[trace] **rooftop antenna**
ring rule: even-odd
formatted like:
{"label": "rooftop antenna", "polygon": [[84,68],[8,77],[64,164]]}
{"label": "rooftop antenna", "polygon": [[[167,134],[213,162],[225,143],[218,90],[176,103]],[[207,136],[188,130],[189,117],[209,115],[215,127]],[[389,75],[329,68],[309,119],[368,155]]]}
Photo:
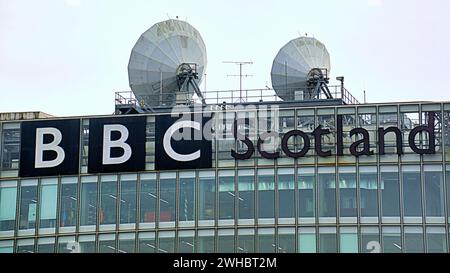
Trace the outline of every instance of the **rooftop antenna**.
{"label": "rooftop antenna", "polygon": [[242,71],[242,66],[245,65],[249,64],[253,64],[253,62],[251,61],[223,61],[223,63],[229,63],[239,65],[239,75],[226,75],[229,77],[239,77],[240,81],[239,82],[240,85],[239,90],[240,91],[239,100],[238,102],[246,102],[246,101],[248,97],[248,92],[246,89],[246,97],[245,101],[242,95],[242,77],[251,77],[254,75],[244,74],[243,76]]}

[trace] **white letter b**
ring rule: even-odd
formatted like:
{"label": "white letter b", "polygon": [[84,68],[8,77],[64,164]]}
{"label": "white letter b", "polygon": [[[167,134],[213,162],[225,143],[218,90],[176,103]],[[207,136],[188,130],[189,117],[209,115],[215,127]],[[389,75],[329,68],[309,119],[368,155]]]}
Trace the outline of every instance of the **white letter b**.
{"label": "white letter b", "polygon": [[[130,145],[124,142],[128,139],[129,134],[128,130],[125,126],[118,124],[114,124],[110,125],[104,125],[103,140],[103,149],[102,164],[105,165],[117,164],[121,164],[125,162],[131,158],[132,152]],[[120,148],[124,150],[123,156],[117,157],[111,157],[111,148],[115,147]],[[120,138],[117,140],[111,140],[111,135],[112,131],[116,131],[120,133]]]}
{"label": "white letter b", "polygon": [[[65,153],[62,147],[58,146],[62,140],[62,134],[58,129],[50,127],[44,128],[36,128],[36,137],[35,160],[35,168],[48,168],[55,167],[59,165],[63,162],[65,157]],[[57,155],[55,159],[51,160],[43,161],[43,151],[54,151]],[[53,141],[49,143],[44,144],[44,135],[53,135]]]}

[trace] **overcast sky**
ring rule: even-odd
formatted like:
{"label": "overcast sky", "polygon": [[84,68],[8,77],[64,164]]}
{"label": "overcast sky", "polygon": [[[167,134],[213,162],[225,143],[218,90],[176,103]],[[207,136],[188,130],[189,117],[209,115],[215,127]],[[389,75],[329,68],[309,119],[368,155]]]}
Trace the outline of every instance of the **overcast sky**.
{"label": "overcast sky", "polygon": [[253,61],[253,65],[245,66],[244,73],[255,75],[244,79],[244,88],[263,88],[270,83],[270,73],[272,62],[279,49],[289,41],[305,33],[316,38],[326,45],[331,57],[331,78],[344,75],[347,89],[362,102],[364,88],[369,102],[424,100],[450,100],[450,15],[450,0],[413,1],[409,0],[324,0],[320,1],[245,0],[202,1],[136,0],[123,1],[103,0],[0,0],[0,112],[37,110],[60,116],[99,114],[111,114],[114,110],[114,91],[129,90],[127,66],[131,50],[140,35],[155,23],[177,16],[193,25],[201,34],[207,49],[207,90],[239,89],[239,79],[225,76],[238,73],[238,66],[221,63],[226,60]]}

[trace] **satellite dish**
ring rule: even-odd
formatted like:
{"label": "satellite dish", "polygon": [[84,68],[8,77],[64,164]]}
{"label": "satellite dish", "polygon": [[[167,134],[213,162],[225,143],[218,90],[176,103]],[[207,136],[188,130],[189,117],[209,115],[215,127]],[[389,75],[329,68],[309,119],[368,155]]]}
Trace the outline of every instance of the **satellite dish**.
{"label": "satellite dish", "polygon": [[328,98],[332,97],[326,85],[328,82],[328,76],[330,69],[330,56],[325,46],[315,38],[307,37],[300,37],[290,41],[280,49],[273,62],[271,73],[272,86],[276,93],[281,99],[289,101],[296,99],[308,99],[319,98],[319,94],[322,89]]}
{"label": "satellite dish", "polygon": [[204,101],[203,97],[198,87],[202,79],[206,66],[207,59],[205,45],[198,31],[188,23],[183,21],[170,19],[156,24],[142,34],[136,43],[132,50],[128,66],[129,84],[135,96],[139,102],[143,102],[149,106],[172,105],[176,103],[185,103],[190,101],[194,92]]}

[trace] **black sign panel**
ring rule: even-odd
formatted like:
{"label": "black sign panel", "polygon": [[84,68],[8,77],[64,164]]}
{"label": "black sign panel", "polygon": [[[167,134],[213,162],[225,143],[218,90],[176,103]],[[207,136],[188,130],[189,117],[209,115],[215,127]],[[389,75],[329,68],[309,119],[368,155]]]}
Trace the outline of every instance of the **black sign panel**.
{"label": "black sign panel", "polygon": [[90,119],[89,130],[89,143],[88,172],[91,173],[124,172],[141,171],[145,170],[145,140],[146,116],[139,116],[137,117],[121,117]]}
{"label": "black sign panel", "polygon": [[35,121],[26,121],[21,123],[21,141],[20,164],[19,177],[49,176],[56,175],[65,175],[78,174],[79,170],[79,147],[80,125],[80,120],[75,119],[71,120]]}
{"label": "black sign panel", "polygon": [[[155,170],[162,170],[188,169],[203,168],[212,168],[212,140],[205,138],[204,131],[205,126],[211,117],[202,117],[198,119],[186,120],[181,120],[177,117],[172,117],[167,115],[156,116],[155,157]],[[186,137],[179,137],[181,136],[188,136]]]}

